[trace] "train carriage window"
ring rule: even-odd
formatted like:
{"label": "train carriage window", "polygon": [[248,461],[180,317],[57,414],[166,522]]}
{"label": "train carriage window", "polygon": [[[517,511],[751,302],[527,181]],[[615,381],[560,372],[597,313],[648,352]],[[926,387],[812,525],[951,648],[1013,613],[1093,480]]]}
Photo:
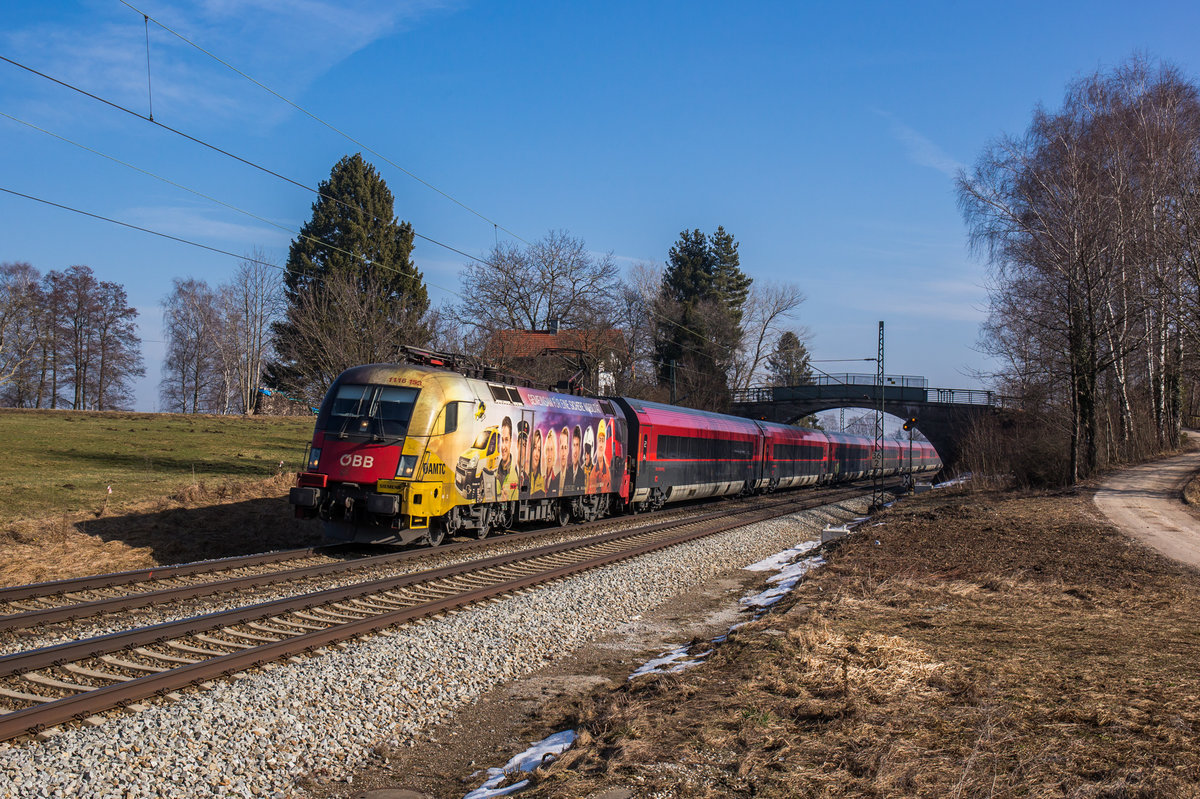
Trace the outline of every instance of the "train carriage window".
{"label": "train carriage window", "polygon": [[388,437],[403,436],[407,430],[418,390],[411,388],[384,386],[380,388],[372,415],[377,420],[380,434]]}
{"label": "train carriage window", "polygon": [[820,461],[824,459],[824,451],[820,445],[802,444],[778,444],[773,446],[773,459],[784,461]]}
{"label": "train carriage window", "polygon": [[343,384],[338,386],[332,397],[328,398],[319,415],[317,423],[320,429],[337,432],[342,439],[351,435],[393,438],[402,437],[406,434],[419,390],[414,388],[365,384]]}
{"label": "train carriage window", "polygon": [[515,404],[523,404],[518,390],[513,387],[507,387],[506,390],[509,400]]}
{"label": "train carriage window", "polygon": [[460,420],[466,422],[470,420],[475,405],[474,401],[451,401],[446,404],[443,414],[439,416],[439,423],[435,424],[433,435],[449,434],[457,431]]}
{"label": "train carriage window", "polygon": [[754,442],[747,440],[733,440],[663,435],[658,437],[658,458],[665,460],[751,460],[754,455]]}
{"label": "train carriage window", "polygon": [[348,417],[353,418],[360,415],[365,400],[369,397],[372,387],[368,385],[354,384],[342,384],[338,388],[330,409],[330,416],[344,418]]}

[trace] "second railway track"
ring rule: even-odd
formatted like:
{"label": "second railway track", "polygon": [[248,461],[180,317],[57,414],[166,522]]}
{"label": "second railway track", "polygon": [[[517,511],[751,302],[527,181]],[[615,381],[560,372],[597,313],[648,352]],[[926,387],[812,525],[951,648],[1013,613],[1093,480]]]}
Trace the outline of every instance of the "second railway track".
{"label": "second railway track", "polygon": [[754,508],[715,511],[692,519],[667,521],[405,575],[390,577],[0,657],[0,698],[9,709],[0,716],[0,740],[7,740],[163,693],[385,628],[550,582],[584,571],[765,519],[845,499],[860,493],[863,489],[845,489],[816,495],[796,496]]}

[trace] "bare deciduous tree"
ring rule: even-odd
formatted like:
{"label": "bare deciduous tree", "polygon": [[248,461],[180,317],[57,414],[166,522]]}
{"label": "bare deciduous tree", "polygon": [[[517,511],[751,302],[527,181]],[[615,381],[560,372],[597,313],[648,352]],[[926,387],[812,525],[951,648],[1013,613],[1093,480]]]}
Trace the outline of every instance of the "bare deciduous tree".
{"label": "bare deciduous tree", "polygon": [[283,280],[280,271],[273,267],[263,251],[256,249],[240,265],[230,284],[222,287],[221,298],[223,325],[222,350],[227,373],[232,373],[233,388],[236,393],[236,410],[244,414],[252,411],[257,401],[265,367],[271,351],[271,325],[282,317],[285,305],[283,295]]}
{"label": "bare deciduous tree", "polygon": [[[742,335],[733,363],[731,382],[734,389],[745,389],[763,380],[766,362],[805,298],[798,286],[789,283],[765,284],[756,281],[750,288],[743,308],[742,321]],[[793,334],[799,337],[807,337],[806,332],[792,330]]]}
{"label": "bare deciduous tree", "polygon": [[[426,319],[395,305],[387,288],[376,285],[371,274],[357,276],[340,272],[327,275],[321,283],[314,283],[298,293],[289,315],[294,351],[290,355],[296,365],[298,385],[329,387],[340,372],[352,366],[399,360],[402,346],[427,341]],[[314,405],[320,401],[320,396],[304,396],[305,400]]]}
{"label": "bare deciduous tree", "polygon": [[[544,238],[526,247],[501,242],[486,256],[487,264],[466,264],[462,276],[462,302],[449,310],[464,333],[461,349],[536,382],[549,383],[578,376],[590,391],[611,390],[609,377],[625,344],[616,326],[625,296],[617,268],[610,254],[597,255],[588,251],[584,242],[562,231],[552,231]],[[545,333],[554,330],[553,336],[533,336],[520,333]]]}
{"label": "bare deciduous tree", "polygon": [[551,231],[547,236],[527,247],[501,242],[485,258],[487,264],[471,263],[464,267],[461,279],[463,302],[454,309],[462,323],[488,334],[501,330],[542,330],[554,319],[563,328],[579,328],[593,325],[597,319],[610,320],[614,317],[620,294],[619,272],[610,254],[598,256],[589,252],[584,242],[563,231]]}
{"label": "bare deciduous tree", "polygon": [[23,406],[31,395],[32,367],[40,336],[40,318],[43,304],[39,283],[40,275],[29,263],[0,263],[0,385],[9,396],[11,404]]}
{"label": "bare deciduous tree", "polygon": [[1092,473],[1105,462],[1141,456],[1177,443],[1182,410],[1185,331],[1194,326],[1188,309],[1200,283],[1192,278],[1198,230],[1193,223],[1200,166],[1200,107],[1196,88],[1172,68],[1134,59],[1109,74],[1089,76],[1070,85],[1062,109],[1054,113],[1039,109],[1024,137],[1005,137],[990,145],[971,175],[959,174],[959,199],[975,246],[987,253],[992,269],[991,313],[983,331],[983,344],[1008,365],[999,379],[1048,412],[1066,408],[1070,431],[1069,480]]}
{"label": "bare deciduous tree", "polygon": [[178,413],[218,412],[222,394],[215,384],[219,366],[219,351],[216,346],[220,317],[214,292],[204,281],[175,278],[171,295],[164,299],[164,329],[168,342],[160,388],[160,396],[164,409]]}

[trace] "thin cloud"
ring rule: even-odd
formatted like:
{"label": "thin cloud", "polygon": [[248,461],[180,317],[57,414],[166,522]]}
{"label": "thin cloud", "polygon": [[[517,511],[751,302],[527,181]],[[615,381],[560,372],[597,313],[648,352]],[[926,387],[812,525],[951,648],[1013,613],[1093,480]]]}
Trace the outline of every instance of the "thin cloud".
{"label": "thin cloud", "polygon": [[227,247],[231,245],[242,247],[255,246],[286,247],[290,241],[290,235],[276,228],[232,223],[215,218],[212,214],[189,207],[154,206],[129,208],[120,218],[130,222],[159,232],[212,246]]}
{"label": "thin cloud", "polygon": [[934,169],[950,177],[954,177],[965,165],[946,152],[927,137],[902,122],[889,112],[878,110],[874,112],[888,120],[892,135],[903,145],[910,160],[917,165]]}
{"label": "thin cloud", "polygon": [[898,278],[877,278],[866,283],[859,292],[843,293],[844,281],[828,281],[819,286],[815,283],[810,294],[820,295],[826,292],[843,296],[839,301],[849,309],[860,312],[875,312],[885,308],[887,316],[921,320],[932,326],[949,321],[980,323],[987,317],[987,292],[984,287],[968,280],[944,279],[910,280]]}
{"label": "thin cloud", "polygon": [[[193,5],[169,6],[155,0],[133,0],[145,12],[275,90],[292,99],[337,64],[376,41],[409,28],[430,13],[452,6],[437,0],[330,2],[303,0],[282,3],[275,0],[212,0]],[[44,22],[0,34],[0,41],[10,56],[44,72],[145,114],[149,109],[145,23],[141,16],[116,3],[107,20]],[[149,29],[149,55],[155,115],[174,122],[186,120],[226,121],[252,113],[251,120],[269,125],[282,121],[292,110],[242,78],[152,23]],[[26,84],[29,101],[65,91],[37,78]]]}

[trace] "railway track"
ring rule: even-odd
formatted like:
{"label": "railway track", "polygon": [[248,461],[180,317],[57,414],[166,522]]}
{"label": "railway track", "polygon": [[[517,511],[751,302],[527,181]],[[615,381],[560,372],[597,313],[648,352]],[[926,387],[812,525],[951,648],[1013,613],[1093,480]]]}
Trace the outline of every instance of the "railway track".
{"label": "railway track", "polygon": [[0,588],[0,620],[25,613],[32,613],[63,605],[82,604],[93,601],[190,585],[189,578],[197,577],[208,578],[218,574],[266,568],[295,561],[311,560],[324,556],[335,557],[352,549],[344,545],[292,549],[259,554],[201,561],[181,565],[159,566],[129,571]]}
{"label": "railway track", "polygon": [[[682,520],[669,520],[398,576],[387,577],[0,657],[0,701],[8,708],[0,714],[0,740],[8,740],[134,702],[403,623],[435,615],[734,528],[859,495],[862,488],[842,489],[787,498],[744,509],[725,509]],[[400,559],[429,553],[426,549],[383,556]]]}
{"label": "railway track", "polygon": [[[439,556],[466,553],[507,543],[520,543],[549,535],[562,535],[563,529],[557,526],[514,532],[484,540],[472,540],[446,544],[435,549],[426,547],[359,557],[343,557],[356,551],[352,545],[314,547],[131,571],[4,588],[0,588],[0,633],[4,633],[175,603],[200,598],[251,591],[259,588],[320,578],[335,578]],[[568,530],[575,535],[592,528],[604,529],[629,518],[619,517],[572,525]],[[695,508],[674,508],[671,517],[694,516]],[[288,567],[288,563],[321,560],[324,555],[324,562]],[[250,572],[220,579],[220,575],[240,571]],[[283,569],[269,569],[282,563]]]}
{"label": "railway track", "polygon": [[[509,533],[484,540],[471,540],[451,543],[435,548],[425,547],[239,575],[222,579],[211,579],[225,573],[296,561],[316,560],[322,556],[335,557],[356,551],[352,544],[300,549],[49,582],[0,589],[0,633],[171,603],[323,577],[335,577],[448,554],[452,555],[564,532],[556,526]],[[612,525],[615,519],[610,518],[570,526],[571,532]]]}

